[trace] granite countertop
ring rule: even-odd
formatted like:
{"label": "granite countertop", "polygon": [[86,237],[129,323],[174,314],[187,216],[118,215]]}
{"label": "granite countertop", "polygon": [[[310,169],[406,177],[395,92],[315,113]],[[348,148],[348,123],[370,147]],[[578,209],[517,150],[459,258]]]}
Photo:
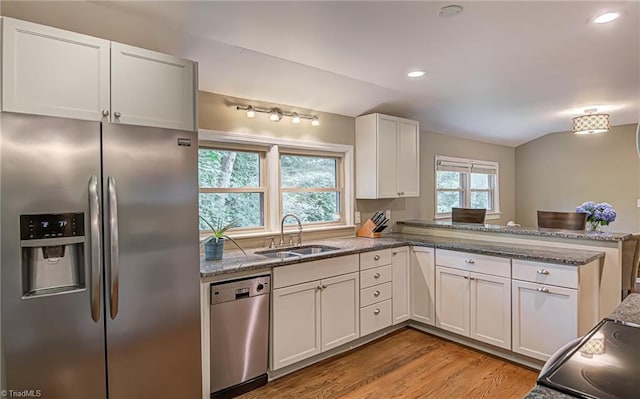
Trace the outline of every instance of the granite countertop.
{"label": "granite countertop", "polygon": [[535,227],[503,226],[491,224],[477,224],[455,223],[448,221],[410,220],[396,222],[398,225],[403,226],[425,228],[438,228],[458,230],[476,231],[496,233],[502,233],[548,237],[595,240],[598,241],[625,241],[633,238],[632,233],[600,232],[591,232],[568,230],[539,228]]}
{"label": "granite countertop", "polygon": [[222,260],[214,261],[201,260],[200,268],[201,278],[206,278],[224,274],[265,269],[281,266],[371,251],[408,245],[423,246],[462,251],[480,254],[577,266],[581,266],[604,256],[604,252],[552,248],[540,246],[516,244],[504,244],[498,245],[493,242],[411,234],[392,233],[377,239],[353,237],[328,239],[304,243],[304,245],[313,244],[331,246],[339,248],[338,250],[305,256],[285,258],[269,258],[255,253],[266,249],[259,248],[245,254],[238,250],[226,250]]}
{"label": "granite countertop", "polygon": [[[616,308],[608,317],[611,319],[640,324],[640,294],[631,294],[621,303]],[[575,396],[566,394],[544,386],[536,385],[525,397],[524,399],[574,399]]]}

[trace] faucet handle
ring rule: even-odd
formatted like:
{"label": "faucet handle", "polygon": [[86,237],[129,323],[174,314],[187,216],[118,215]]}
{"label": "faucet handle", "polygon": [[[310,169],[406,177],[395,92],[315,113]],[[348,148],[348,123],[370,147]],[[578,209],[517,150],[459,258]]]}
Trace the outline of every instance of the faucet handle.
{"label": "faucet handle", "polygon": [[276,245],[274,239],[274,237],[273,236],[269,238],[270,242],[269,241],[268,248],[270,249],[275,247]]}

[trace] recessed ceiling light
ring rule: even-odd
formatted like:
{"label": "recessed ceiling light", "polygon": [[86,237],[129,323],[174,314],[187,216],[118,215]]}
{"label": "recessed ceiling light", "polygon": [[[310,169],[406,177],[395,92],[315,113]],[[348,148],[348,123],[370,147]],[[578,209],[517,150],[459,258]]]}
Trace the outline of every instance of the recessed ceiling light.
{"label": "recessed ceiling light", "polygon": [[449,18],[454,17],[462,13],[463,9],[463,7],[458,5],[450,5],[442,8],[438,10],[437,14],[441,17],[445,18]]}
{"label": "recessed ceiling light", "polygon": [[418,78],[423,76],[427,73],[425,71],[421,70],[414,70],[407,73],[407,76],[411,78]]}
{"label": "recessed ceiling light", "polygon": [[607,12],[601,14],[597,16],[592,19],[593,23],[600,24],[611,22],[619,18],[621,14],[618,12]]}

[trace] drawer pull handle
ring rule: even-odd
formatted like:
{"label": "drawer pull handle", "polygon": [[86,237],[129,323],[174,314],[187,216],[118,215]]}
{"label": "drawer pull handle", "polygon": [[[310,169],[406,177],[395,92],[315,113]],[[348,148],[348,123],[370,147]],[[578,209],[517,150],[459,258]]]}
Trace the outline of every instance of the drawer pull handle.
{"label": "drawer pull handle", "polygon": [[373,259],[376,261],[377,261],[381,258],[380,257],[379,255],[375,255]]}
{"label": "drawer pull handle", "polygon": [[379,279],[381,276],[381,274],[377,272],[377,273],[374,274],[374,279]]}
{"label": "drawer pull handle", "polygon": [[547,288],[537,288],[538,293],[539,292],[546,293],[550,293],[550,290]]}
{"label": "drawer pull handle", "polygon": [[538,269],[537,272],[539,274],[544,275],[548,275],[551,273],[548,270],[544,269]]}
{"label": "drawer pull handle", "polygon": [[378,315],[380,313],[380,309],[375,309],[373,313],[375,314],[373,315]]}
{"label": "drawer pull handle", "polygon": [[373,297],[377,297],[380,296],[381,292],[380,294],[380,291],[376,290],[378,291],[375,291],[373,295],[375,296]]}
{"label": "drawer pull handle", "polygon": [[464,261],[466,262],[464,263],[471,264],[475,264],[475,261],[472,259],[468,259]]}

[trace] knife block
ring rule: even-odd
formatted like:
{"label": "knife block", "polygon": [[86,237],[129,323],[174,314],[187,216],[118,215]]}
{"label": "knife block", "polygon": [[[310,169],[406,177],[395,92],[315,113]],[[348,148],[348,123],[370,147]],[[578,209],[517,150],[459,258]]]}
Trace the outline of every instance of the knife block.
{"label": "knife block", "polygon": [[370,219],[368,219],[358,231],[357,234],[358,237],[375,238],[380,238],[382,234],[381,232],[375,233],[373,232],[376,227],[375,223]]}

